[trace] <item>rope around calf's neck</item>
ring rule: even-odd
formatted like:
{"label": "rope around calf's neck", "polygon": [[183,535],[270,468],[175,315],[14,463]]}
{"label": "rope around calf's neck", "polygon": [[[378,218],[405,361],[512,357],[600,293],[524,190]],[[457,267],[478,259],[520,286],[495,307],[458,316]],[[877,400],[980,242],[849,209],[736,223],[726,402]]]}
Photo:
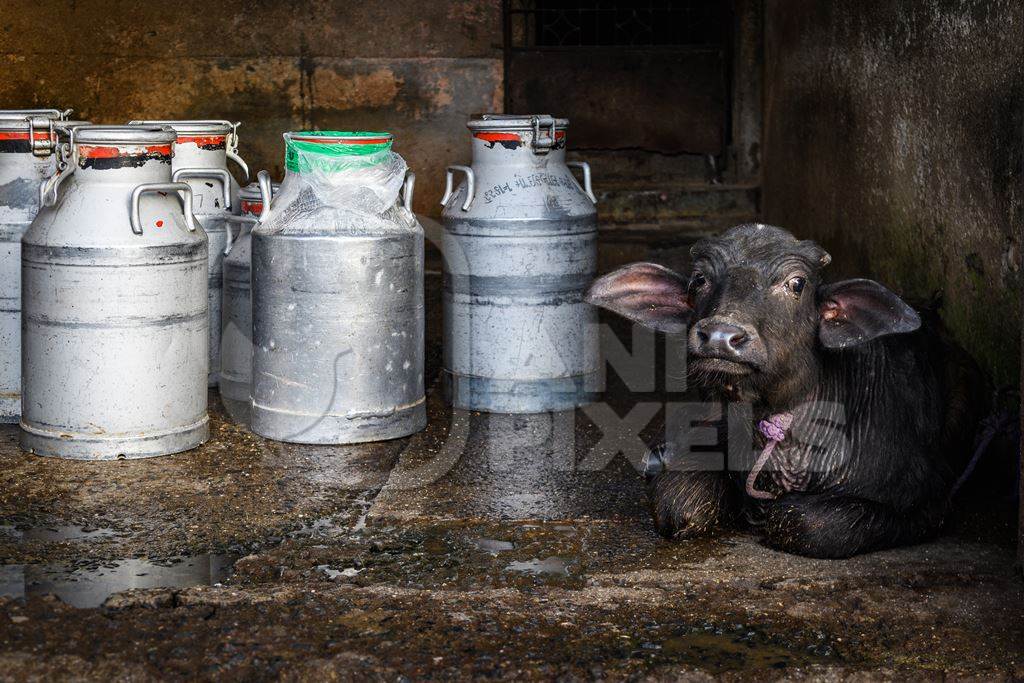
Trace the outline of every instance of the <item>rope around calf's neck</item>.
{"label": "rope around calf's neck", "polygon": [[758,423],[758,429],[768,440],[761,453],[755,462],[747,478],[745,489],[747,494],[753,498],[763,500],[768,500],[776,498],[776,494],[755,488],[756,480],[772,454],[776,445],[784,440],[787,432],[793,421],[793,415],[789,413],[776,413]]}

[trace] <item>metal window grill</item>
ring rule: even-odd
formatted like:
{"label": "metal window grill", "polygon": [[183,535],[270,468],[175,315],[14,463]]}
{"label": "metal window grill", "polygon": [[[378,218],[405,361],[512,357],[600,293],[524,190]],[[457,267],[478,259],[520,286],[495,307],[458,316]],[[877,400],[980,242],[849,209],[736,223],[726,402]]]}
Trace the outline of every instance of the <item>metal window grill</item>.
{"label": "metal window grill", "polygon": [[667,0],[640,2],[583,2],[568,0],[506,0],[504,16],[507,46],[511,49],[565,49],[589,47],[696,47],[722,44],[730,3],[720,0]]}

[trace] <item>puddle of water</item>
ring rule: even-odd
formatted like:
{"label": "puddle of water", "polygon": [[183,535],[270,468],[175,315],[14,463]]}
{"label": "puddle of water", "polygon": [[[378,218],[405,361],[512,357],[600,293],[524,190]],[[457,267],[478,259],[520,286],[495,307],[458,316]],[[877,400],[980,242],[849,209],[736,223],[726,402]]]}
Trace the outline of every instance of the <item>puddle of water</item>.
{"label": "puddle of water", "polygon": [[325,539],[360,534],[366,530],[368,517],[373,501],[373,495],[369,491],[365,496],[350,501],[361,509],[357,519],[353,522],[348,514],[342,513],[314,519],[306,522],[298,529],[285,534],[290,538],[316,538]]}
{"label": "puddle of water", "polygon": [[545,575],[568,576],[570,562],[563,558],[553,556],[541,559],[537,558],[525,561],[513,561],[505,568],[510,571],[533,574],[534,575]]}
{"label": "puddle of water", "polygon": [[356,576],[363,570],[350,567],[340,570],[335,569],[326,564],[324,565],[317,565],[316,569],[332,580],[336,579],[340,577],[351,578]]}
{"label": "puddle of water", "polygon": [[48,542],[55,542],[85,540],[96,540],[115,537],[119,534],[115,529],[72,525],[57,525],[33,527],[25,529],[19,529],[11,525],[1,525],[0,532],[22,540],[30,540]]}
{"label": "puddle of water", "polygon": [[133,559],[109,562],[95,568],[75,568],[62,565],[0,565],[0,596],[22,599],[38,595],[53,594],[69,605],[79,608],[92,608],[100,606],[112,594],[132,589],[155,588],[179,588],[220,583],[230,575],[233,561],[225,556],[214,554],[206,554],[185,558],[175,558],[159,564],[145,560]]}
{"label": "puddle of water", "polygon": [[349,525],[347,518],[343,515],[332,515],[327,517],[316,518],[306,522],[299,528],[284,534],[285,537],[292,539],[301,539],[324,540],[346,536],[350,534],[353,530]]}
{"label": "puddle of water", "polygon": [[516,546],[512,542],[488,538],[478,538],[473,540],[474,545],[481,550],[493,554],[497,554],[501,552],[514,550]]}
{"label": "puddle of water", "polygon": [[783,669],[807,664],[825,658],[815,657],[799,651],[795,652],[778,645],[721,633],[699,631],[667,638],[659,644],[663,656],[679,661],[695,664],[715,674],[739,670]]}

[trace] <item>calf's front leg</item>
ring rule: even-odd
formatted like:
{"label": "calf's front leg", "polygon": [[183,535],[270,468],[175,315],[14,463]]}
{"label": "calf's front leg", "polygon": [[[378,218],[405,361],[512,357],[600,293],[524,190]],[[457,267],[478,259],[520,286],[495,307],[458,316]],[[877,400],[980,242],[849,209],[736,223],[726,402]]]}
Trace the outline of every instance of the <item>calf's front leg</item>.
{"label": "calf's front leg", "polygon": [[658,533],[667,539],[681,539],[706,535],[733,517],[737,506],[734,488],[724,471],[687,470],[682,464],[673,461],[669,449],[663,445],[650,451],[645,458],[645,475],[647,479],[648,494],[653,520]]}

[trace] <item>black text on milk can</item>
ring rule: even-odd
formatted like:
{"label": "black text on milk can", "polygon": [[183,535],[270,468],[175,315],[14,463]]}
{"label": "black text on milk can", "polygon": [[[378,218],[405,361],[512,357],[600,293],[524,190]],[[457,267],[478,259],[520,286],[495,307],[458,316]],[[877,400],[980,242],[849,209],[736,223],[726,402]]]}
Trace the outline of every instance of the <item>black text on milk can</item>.
{"label": "black text on milk can", "polygon": [[153,120],[149,121],[133,121],[131,125],[163,125],[172,127],[177,134],[171,180],[188,182],[193,189],[195,213],[207,234],[209,243],[209,306],[210,310],[209,371],[209,386],[217,386],[220,366],[223,270],[223,259],[232,238],[227,219],[238,212],[239,185],[229,170],[227,160],[235,161],[247,178],[248,168],[237,152],[238,141],[237,128],[239,124],[221,120]]}
{"label": "black text on milk can", "polygon": [[411,210],[412,177],[401,157],[392,151],[392,135],[384,133],[286,133],[286,174],[266,220],[257,225],[252,232],[253,372],[252,430],[265,437],[290,442],[336,444],[381,440],[409,435],[425,427],[424,375],[423,232]]}
{"label": "black text on milk can", "polygon": [[41,183],[56,171],[54,150],[58,140],[54,124],[63,120],[67,113],[54,109],[0,110],[0,422],[15,423],[19,421],[21,400],[20,379],[20,340],[21,332],[20,307],[21,267],[20,244],[22,236],[39,209]]}
{"label": "black text on milk can", "polygon": [[[524,116],[486,114],[467,123],[472,136],[472,166],[448,166],[446,191],[443,199],[444,311],[444,380],[446,395],[456,408],[504,413],[532,413],[567,409],[593,400],[588,388],[596,386],[599,359],[594,311],[582,298],[595,273],[597,226],[589,167],[582,161],[584,187],[575,179],[564,156],[568,121],[544,115]],[[463,181],[453,190],[453,175],[463,174]]]}
{"label": "black text on milk can", "polygon": [[73,130],[65,168],[48,187],[48,199],[25,234],[22,244],[22,298],[23,310],[21,446],[37,454],[82,459],[136,458],[173,453],[196,447],[207,438],[207,239],[191,212],[192,190],[188,184],[171,182],[171,160],[175,134],[170,128],[151,126],[85,126]]}
{"label": "black text on milk can", "polygon": [[259,171],[259,183],[253,183],[241,189],[239,194],[240,214],[232,218],[235,236],[223,263],[223,297],[219,393],[226,409],[235,421],[247,424],[251,398],[252,342],[251,251],[251,229],[260,220],[266,218],[272,196],[279,187],[271,182],[268,171]]}

